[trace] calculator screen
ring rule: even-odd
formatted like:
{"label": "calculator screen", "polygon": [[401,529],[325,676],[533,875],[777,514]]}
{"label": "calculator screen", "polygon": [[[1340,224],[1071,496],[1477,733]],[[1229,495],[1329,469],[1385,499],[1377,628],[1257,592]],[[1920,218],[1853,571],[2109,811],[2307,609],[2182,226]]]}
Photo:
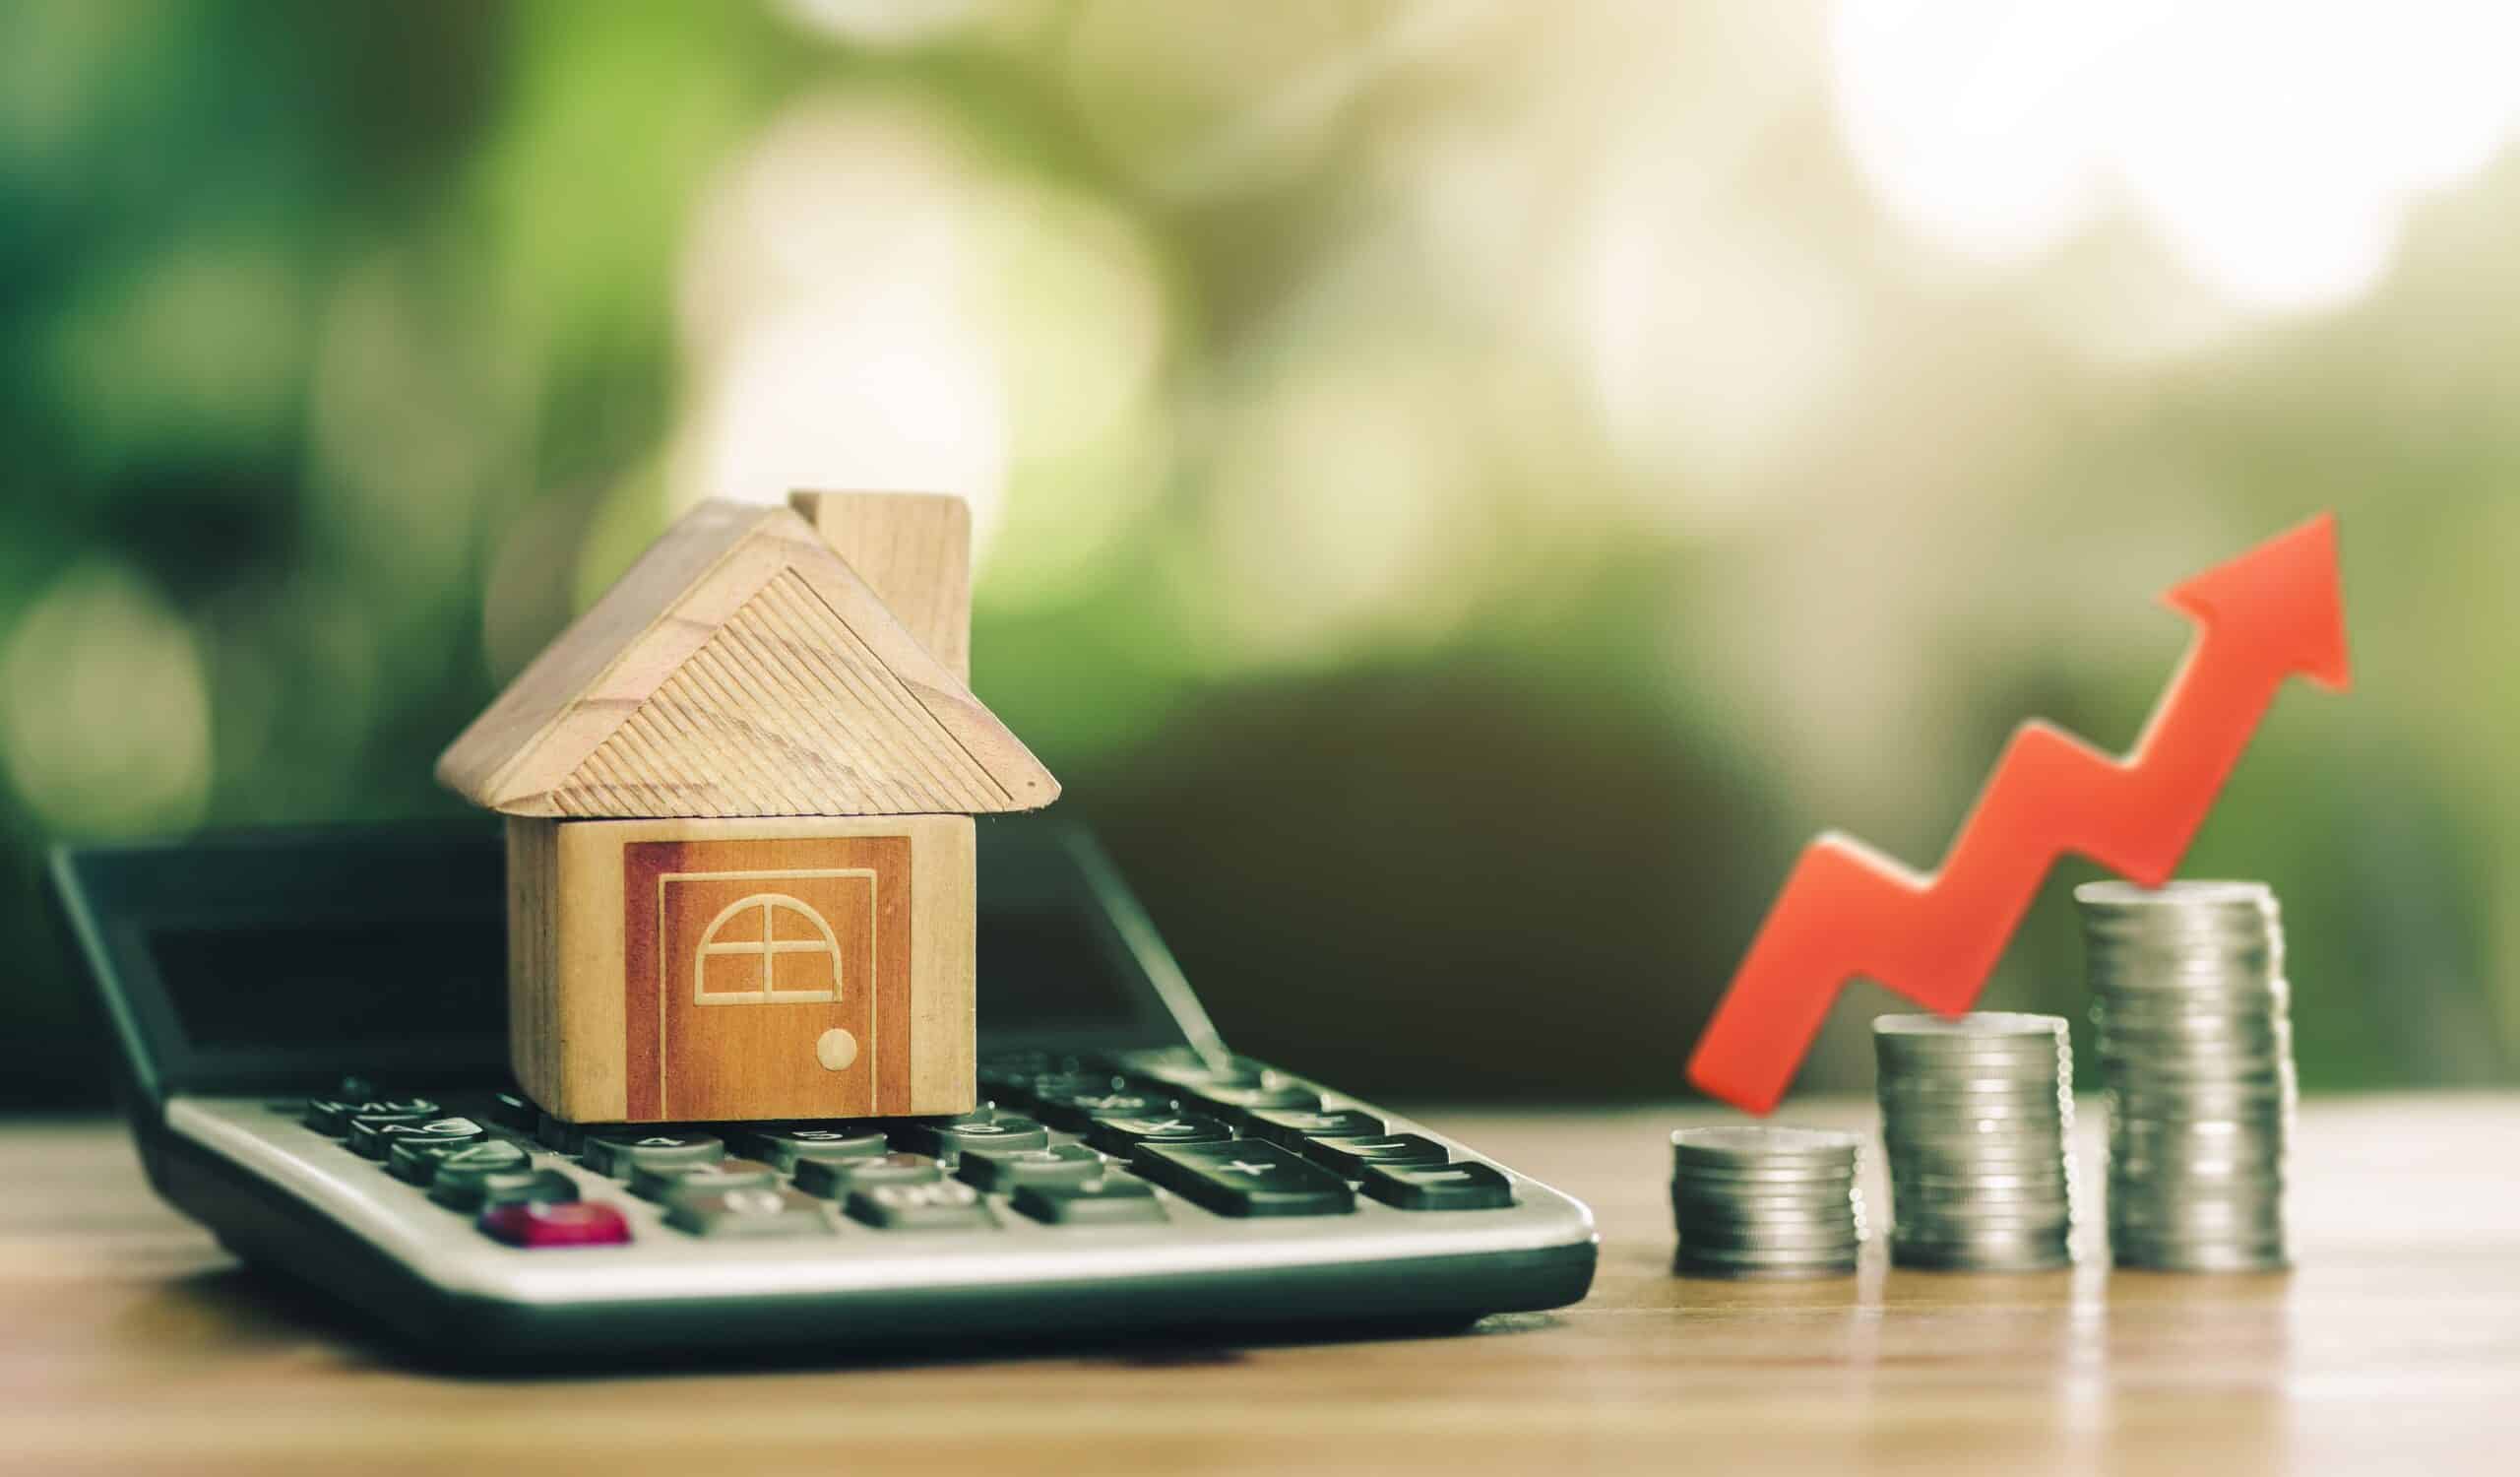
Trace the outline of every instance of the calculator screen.
{"label": "calculator screen", "polygon": [[506,1014],[506,946],[500,919],[475,918],[161,928],[152,931],[148,945],[169,1003],[195,1048],[310,1048],[399,1039],[474,1036]]}

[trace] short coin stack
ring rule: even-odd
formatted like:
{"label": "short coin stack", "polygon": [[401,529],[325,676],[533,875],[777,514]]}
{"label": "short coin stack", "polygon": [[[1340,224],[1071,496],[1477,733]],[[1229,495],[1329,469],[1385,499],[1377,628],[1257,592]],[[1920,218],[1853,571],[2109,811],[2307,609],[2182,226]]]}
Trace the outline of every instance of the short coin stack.
{"label": "short coin stack", "polygon": [[1854,1134],[1764,1125],[1680,1129],[1673,1133],[1672,1204],[1680,1237],[1674,1269],[1682,1275],[1735,1278],[1831,1277],[1854,1273],[1863,1233],[1860,1195],[1857,1184],[1858,1140]]}
{"label": "short coin stack", "polygon": [[1906,1267],[1991,1271],[2039,1270],[2069,1265],[2075,1184],[2068,1147],[2072,1119],[2067,1022],[2060,1017],[1983,1011],[1949,1019],[1926,1015],[1887,1015],[1874,1020],[1879,1094],[1893,1200],[1892,1261]]}
{"label": "short coin stack", "polygon": [[2248,882],[2174,881],[2159,891],[2107,881],[2078,887],[2102,1077],[2110,1101],[2109,1218],[2112,1259],[2121,1266],[2195,1271],[2280,1268],[2288,1262],[2283,1208],[2286,1151],[2297,1099],[2279,909],[2268,887]]}

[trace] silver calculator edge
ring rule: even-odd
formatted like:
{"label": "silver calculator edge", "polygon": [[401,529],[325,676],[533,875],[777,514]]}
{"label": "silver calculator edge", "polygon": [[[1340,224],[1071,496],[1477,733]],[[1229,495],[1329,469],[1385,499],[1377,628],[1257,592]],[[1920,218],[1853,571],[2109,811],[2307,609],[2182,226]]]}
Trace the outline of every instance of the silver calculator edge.
{"label": "silver calculator edge", "polygon": [[1392,1131],[1424,1133],[1459,1158],[1491,1164],[1513,1182],[1515,1204],[1473,1211],[1404,1211],[1359,1196],[1352,1214],[1244,1220],[1214,1215],[1160,1188],[1167,1223],[1099,1228],[1042,1225],[998,1206],[997,1232],[928,1235],[879,1231],[840,1219],[833,1237],[740,1243],[686,1236],[665,1226],[661,1206],[633,1197],[624,1185],[537,1147],[535,1163],[569,1175],[629,1217],[634,1241],[623,1247],[525,1251],[491,1240],[461,1215],[255,1097],[173,1096],[164,1108],[167,1129],[327,1217],[445,1293],[524,1307],[764,1298],[1092,1281],[1110,1284],[1295,1268],[1547,1251],[1591,1244],[1597,1235],[1585,1205],[1415,1122],[1328,1092],[1331,1106],[1356,1107],[1385,1119]]}

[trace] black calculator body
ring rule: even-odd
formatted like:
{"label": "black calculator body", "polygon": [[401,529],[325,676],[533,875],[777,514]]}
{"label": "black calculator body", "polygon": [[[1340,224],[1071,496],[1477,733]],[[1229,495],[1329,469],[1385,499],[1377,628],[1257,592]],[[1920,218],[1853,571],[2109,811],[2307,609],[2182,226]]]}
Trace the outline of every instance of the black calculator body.
{"label": "black calculator body", "polygon": [[718,1353],[800,1356],[1154,1333],[1228,1338],[1277,1327],[1435,1326],[1578,1301],[1593,1278],[1597,1237],[1585,1206],[1409,1119],[1228,1052],[1149,922],[1083,830],[1042,816],[979,825],[980,1112],[956,1119],[614,1126],[556,1123],[512,1093],[505,1069],[504,889],[496,831],[472,826],[278,832],[55,853],[53,881],[64,930],[89,968],[119,1049],[122,1094],[152,1186],[249,1263],[316,1286],[415,1348],[454,1362],[574,1364]]}

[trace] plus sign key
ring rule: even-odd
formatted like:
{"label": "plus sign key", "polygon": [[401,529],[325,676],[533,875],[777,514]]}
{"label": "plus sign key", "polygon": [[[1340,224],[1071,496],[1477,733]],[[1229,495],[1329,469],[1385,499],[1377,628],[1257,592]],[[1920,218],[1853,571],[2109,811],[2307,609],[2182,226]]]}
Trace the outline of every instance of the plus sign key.
{"label": "plus sign key", "polygon": [[1149,1180],[1217,1214],[1237,1217],[1282,1216],[1346,1213],[1354,1209],[1354,1194],[1343,1180],[1277,1145],[1256,1138],[1206,1142],[1146,1144],[1137,1157],[1136,1168]]}

